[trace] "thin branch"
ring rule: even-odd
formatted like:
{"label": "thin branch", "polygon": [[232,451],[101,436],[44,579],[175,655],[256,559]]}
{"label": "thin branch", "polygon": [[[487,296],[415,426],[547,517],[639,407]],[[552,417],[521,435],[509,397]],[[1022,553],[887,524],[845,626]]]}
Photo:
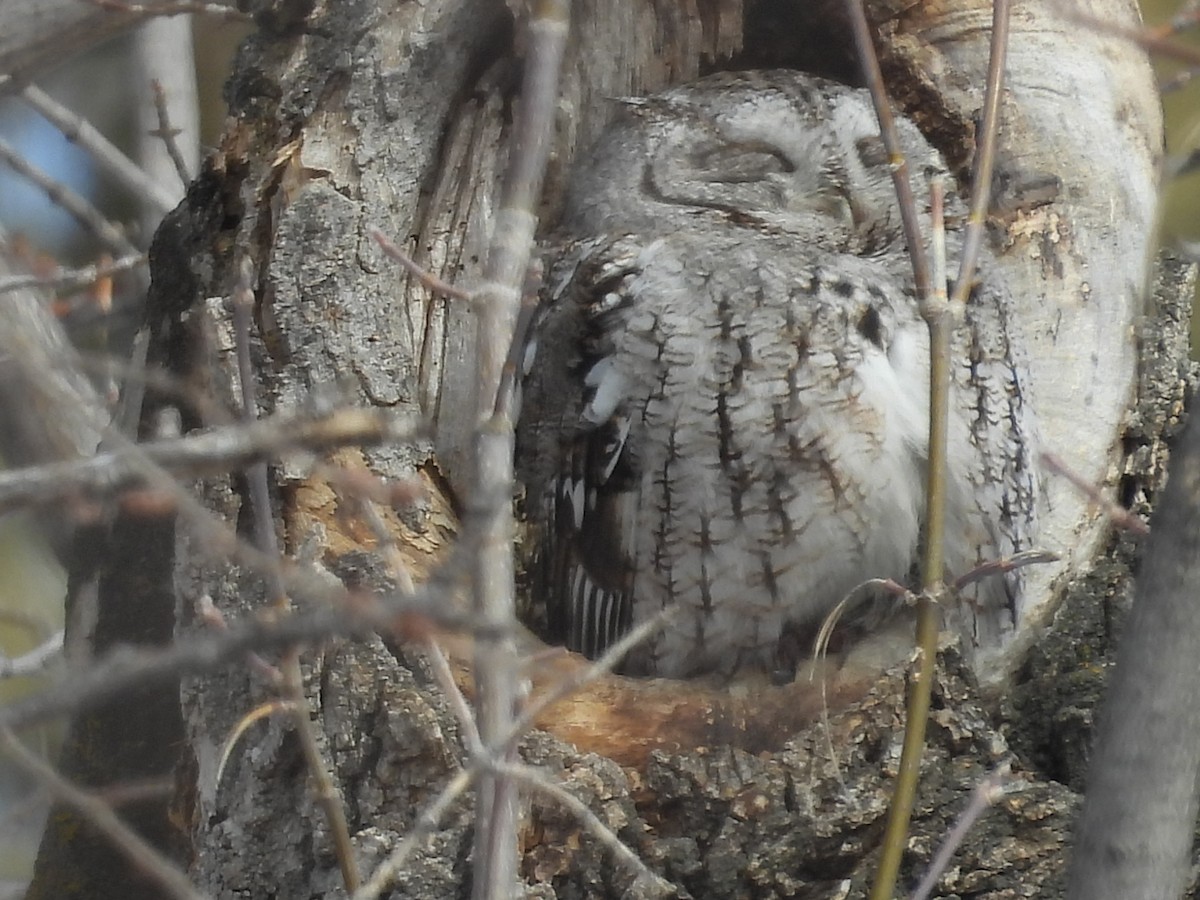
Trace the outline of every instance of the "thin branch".
{"label": "thin branch", "polygon": [[984,579],[1009,572],[1029,565],[1050,563],[1061,560],[1060,554],[1044,550],[1029,550],[1017,553],[1011,556],[982,563],[956,579],[951,587],[952,593],[957,594],[970,585]]}
{"label": "thin branch", "polygon": [[984,813],[1007,793],[1006,783],[1010,774],[1011,762],[1005,761],[983,779],[973,792],[969,804],[956,821],[954,826],[944,840],[917,889],[910,895],[910,900],[927,900],[942,873],[947,869],[954,854],[974,825]]}
{"label": "thin branch", "polygon": [[464,744],[469,755],[474,756],[485,752],[483,747],[471,708],[455,681],[453,672],[445,655],[440,646],[431,638],[426,642],[425,649],[436,679],[444,694],[448,700],[461,729]]}
{"label": "thin branch", "polygon": [[43,190],[51,201],[66,211],[83,227],[95,235],[106,247],[119,256],[135,255],[139,252],[120,229],[112,223],[97,209],[83,197],[26,160],[6,141],[0,140],[0,161]]}
{"label": "thin branch", "polygon": [[135,445],[136,449],[117,449],[85,459],[0,471],[0,512],[36,505],[44,505],[81,497],[102,497],[151,483],[146,464],[166,470],[181,478],[220,474],[259,461],[295,452],[316,453],[343,446],[365,446],[393,442],[409,442],[421,436],[423,425],[417,418],[378,409],[340,409],[318,417],[302,413],[286,413],[248,423],[220,427],[207,432]]}
{"label": "thin branch", "polygon": [[[342,495],[354,508],[358,516],[370,529],[376,541],[376,550],[383,557],[401,595],[413,595],[415,585],[395,538],[369,496],[358,491],[347,491],[343,488]],[[448,701],[460,727],[463,741],[469,755],[476,755],[484,750],[470,705],[457,684],[448,659],[433,635],[424,640],[425,651],[438,684]],[[355,488],[364,486],[356,483]]]}
{"label": "thin branch", "polygon": [[182,153],[175,138],[182,132],[171,124],[166,93],[159,81],[155,79],[151,83],[158,122],[158,129],[150,134],[162,140],[178,176],[181,182],[185,186],[191,182],[192,176]]}
{"label": "thin branch", "polygon": [[616,859],[619,865],[635,878],[640,889],[657,888],[663,891],[670,890],[673,897],[677,894],[671,885],[654,872],[623,842],[604,824],[588,806],[562,786],[550,780],[541,769],[514,763],[495,762],[491,764],[508,776],[523,783],[536,792],[541,793],[571,813]]}
{"label": "thin branch", "polygon": [[918,298],[926,298],[931,288],[931,279],[910,181],[907,162],[904,156],[874,46],[873,38],[862,0],[847,0],[856,51],[880,126],[882,139],[889,156],[893,184],[897,197],[903,230],[911,263]]}
{"label": "thin branch", "polygon": [[42,673],[61,657],[64,636],[61,630],[35,648],[20,656],[10,658],[0,652],[0,681],[9,678],[36,675]]}
{"label": "thin branch", "polygon": [[561,680],[550,690],[528,703],[513,723],[510,732],[501,744],[505,747],[512,747],[535,723],[538,716],[549,707],[575,693],[587,685],[612,672],[626,654],[664,627],[676,612],[675,608],[667,607],[654,616],[639,624],[615,643],[599,658],[570,678]]}
{"label": "thin branch", "polygon": [[227,21],[252,22],[252,16],[248,13],[221,2],[202,2],[202,0],[168,0],[164,2],[149,4],[128,3],[123,0],[86,0],[92,4],[103,9],[145,17],[171,16],[196,14],[209,16]]}
{"label": "thin branch", "polygon": [[[472,606],[477,619],[492,635],[476,635],[474,663],[478,728],[484,745],[499,749],[511,730],[522,691],[518,652],[512,637],[499,637],[515,623],[514,527],[512,505],[514,435],[511,417],[504,413],[499,390],[515,332],[537,224],[536,213],[553,137],[558,98],[558,79],[568,31],[568,0],[536,0],[530,6],[528,51],[502,191],[481,287],[472,299],[478,318],[476,349],[476,408],[479,425],[475,440],[471,504],[476,514],[467,520],[466,529],[477,529],[478,551],[472,558]],[[477,793],[472,895],[475,900],[508,900],[517,883],[517,785],[504,771],[492,770],[482,776]]]}
{"label": "thin branch", "polygon": [[9,728],[0,727],[0,749],[4,750],[15,764],[47,788],[59,801],[76,809],[82,817],[124,854],[135,867],[159,885],[166,896],[180,900],[204,900],[205,896],[194,888],[185,872],[147,842],[120,818],[107,803],[73,785],[48,764],[29,751]]}
{"label": "thin branch", "polygon": [[174,795],[176,786],[174,778],[170,776],[148,777],[137,779],[128,779],[108,786],[91,788],[90,793],[99,800],[114,808],[152,800],[168,801]]}
{"label": "thin branch", "polygon": [[108,263],[93,265],[75,269],[60,270],[51,275],[25,275],[0,277],[0,294],[31,288],[41,288],[63,294],[90,287],[102,278],[107,278],[145,264],[147,260],[146,254],[135,253]]}
{"label": "thin branch", "polygon": [[929,436],[928,459],[926,470],[926,521],[921,563],[922,588],[917,604],[915,671],[910,679],[902,750],[875,880],[871,885],[870,900],[891,900],[897,879],[920,775],[931,696],[940,621],[938,603],[944,588],[941,584],[945,531],[946,462],[949,401],[951,310],[946,296],[943,205],[943,185],[937,180],[931,186],[931,203],[933,214],[934,284],[920,306],[930,334]]}
{"label": "thin branch", "polygon": [[474,626],[471,615],[458,612],[447,600],[452,590],[445,585],[425,585],[408,598],[397,595],[352,595],[342,587],[330,588],[328,579],[282,567],[291,595],[307,596],[312,605],[283,618],[272,616],[257,617],[234,623],[223,633],[202,632],[163,648],[147,649],[131,646],[119,646],[94,663],[76,671],[33,696],[11,702],[0,709],[0,727],[17,728],[59,717],[118,698],[133,688],[158,684],[186,675],[205,675],[228,665],[242,665],[248,653],[275,650],[302,643],[339,637],[363,640],[380,631],[399,634],[424,633],[433,625],[470,632]]}
{"label": "thin branch", "polygon": [[1010,0],[993,0],[993,15],[991,45],[981,128],[976,145],[970,206],[961,253],[960,266],[952,301],[957,305],[965,303],[970,292],[984,236],[999,128],[1000,108],[1009,35],[1010,13]]}
{"label": "thin branch", "polygon": [[1065,17],[1098,33],[1128,41],[1157,56],[1181,62],[1190,66],[1200,66],[1200,50],[1178,41],[1171,40],[1159,31],[1152,29],[1141,29],[1124,25],[1094,16],[1077,7],[1062,2],[1061,8]]}
{"label": "thin branch", "polygon": [[378,227],[370,226],[368,230],[368,236],[373,239],[388,257],[399,264],[422,285],[433,293],[442,295],[455,300],[468,301],[472,299],[472,294],[442,280],[427,271],[408,256],[401,247],[385,235]]}
{"label": "thin branch", "polygon": [[[942,184],[937,179],[931,184],[934,266],[932,289],[922,290],[923,250],[907,176],[894,178],[902,216],[911,215],[912,223],[904,219],[921,311],[930,335],[929,437],[926,494],[927,515],[921,564],[922,590],[918,600],[916,631],[917,648],[916,669],[910,681],[903,746],[876,876],[869,895],[870,900],[892,900],[917,788],[931,698],[940,620],[938,604],[946,589],[941,581],[944,568],[945,510],[952,329],[962,302],[950,303],[946,296],[946,266]],[[998,0],[993,5],[993,20],[983,128],[976,157],[971,209],[955,300],[968,296],[981,241],[988,201],[1008,34],[1008,3]],[[862,0],[850,0],[856,43],[886,141],[891,118]]]}
{"label": "thin branch", "polygon": [[86,151],[102,170],[106,172],[132,194],[136,195],[142,202],[152,204],[159,215],[164,215],[173,209],[177,202],[173,195],[155,182],[132,160],[85,119],[59,103],[35,85],[29,85],[21,93],[22,99],[58,129],[66,139]]}
{"label": "thin branch", "polygon": [[[306,767],[314,784],[314,793],[330,830],[345,889],[352,894],[361,882],[342,799],[329,771],[329,766],[318,743],[312,720],[312,708],[304,688],[298,648],[293,646],[286,649],[280,665],[284,706],[289,713],[306,762]],[[250,354],[250,336],[255,299],[252,287],[252,264],[248,258],[242,258],[233,298],[233,324],[244,421],[252,425],[257,418],[256,376]],[[270,500],[266,462],[258,461],[247,467],[246,477],[249,488],[255,540],[260,551],[269,557],[281,558]],[[267,573],[267,584],[272,606],[281,615],[287,615],[290,604],[282,578],[276,570]]]}
{"label": "thin branch", "polygon": [[[222,632],[229,631],[229,624],[221,610],[216,606],[209,594],[203,594],[194,602],[196,621]],[[276,666],[270,663],[257,653],[251,652],[247,654],[247,661],[255,671],[271,685],[276,686],[282,683],[283,676]]]}
{"label": "thin branch", "polygon": [[1151,527],[1144,519],[1107,497],[1097,486],[1074,471],[1058,455],[1045,451],[1040,454],[1040,461],[1047,470],[1066,479],[1095,505],[1118,527],[1139,535],[1148,535]]}
{"label": "thin branch", "polygon": [[410,830],[382,863],[377,866],[367,881],[352,895],[351,900],[377,900],[390,885],[407,863],[412,854],[437,828],[439,823],[451,805],[476,783],[478,772],[474,769],[462,769],[452,778],[433,801],[419,815]]}

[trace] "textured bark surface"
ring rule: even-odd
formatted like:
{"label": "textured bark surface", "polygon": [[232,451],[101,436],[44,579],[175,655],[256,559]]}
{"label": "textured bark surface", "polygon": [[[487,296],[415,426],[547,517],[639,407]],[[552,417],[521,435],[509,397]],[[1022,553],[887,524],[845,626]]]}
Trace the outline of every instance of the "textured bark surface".
{"label": "textured bark surface", "polygon": [[[150,319],[156,361],[232,409],[236,381],[226,300],[242,259],[255,272],[255,357],[264,412],[312,401],[313,395],[423,412],[437,425],[431,444],[345,453],[385,477],[421,479],[429,499],[390,519],[418,577],[431,569],[455,528],[446,486],[461,484],[472,387],[464,361],[473,343],[470,311],[403,279],[364,234],[370,224],[411,243],[417,259],[444,278],[470,288],[480,269],[517,71],[509,12],[501,2],[342,0],[335,3],[279,3],[265,11],[227,90],[232,114],[223,142],[155,241]],[[763,704],[757,693],[655,682],[605,684],[620,693],[578,713],[577,748],[537,731],[523,745],[525,759],[543,764],[685,896],[861,897],[874,860],[901,741],[904,676],[894,671],[878,682],[848,665],[836,673],[830,692],[847,702],[820,725],[814,686],[801,682]],[[1161,340],[1164,372],[1146,368],[1142,388],[1161,402],[1120,429],[1135,382],[1133,331],[1157,149],[1157,108],[1143,59],[1131,48],[1051,21],[1031,2],[1019,6],[1002,172],[1017,186],[1052,172],[1064,181],[1055,203],[1008,216],[1009,266],[1029,278],[1028,304],[1047,313],[1022,326],[1042,369],[1038,401],[1054,448],[1088,478],[1118,482],[1130,503],[1152,494],[1163,472],[1163,434],[1181,413],[1186,339]],[[196,883],[213,897],[341,896],[328,833],[308,790],[298,744],[281,718],[252,727],[218,780],[217,761],[234,723],[272,694],[246,667],[183,684],[185,739],[174,818],[187,833]],[[752,3],[748,21],[738,0],[578,0],[560,110],[560,140],[543,213],[550,224],[571,157],[605,124],[613,97],[641,95],[723,65],[810,65],[845,76],[849,57],[832,4]],[[333,768],[365,871],[411,826],[462,757],[456,726],[419,653],[380,641],[314,647],[305,660],[316,730]],[[941,895],[1000,897],[1061,895],[1064,841],[1078,797],[1033,767],[1066,754],[1048,730],[1013,738],[1029,755],[1015,767],[1012,792],[974,829],[939,888]],[[963,159],[984,79],[978,5],[875,4],[888,35],[890,86],[914,114],[930,109],[931,133],[954,165]],[[951,650],[936,684],[935,711],[906,873],[920,873],[976,782],[1007,755],[1009,746]],[[567,812],[536,798],[525,821],[523,872],[532,897],[620,896],[633,882]],[[336,495],[297,462],[274,468],[274,494],[286,552],[317,557],[345,575],[371,540],[338,515]],[[173,586],[184,631],[202,595],[234,619],[263,605],[261,581],[221,561],[180,528]],[[1064,566],[1047,571],[1039,608],[1068,576],[1121,586],[1130,560],[1128,543],[1096,576],[1081,575],[1105,530],[1068,488],[1054,483],[1046,515]],[[470,841],[470,802],[462,802],[410,863],[391,896],[461,897]],[[1077,749],[1086,745],[1088,702],[1034,711],[1046,682],[1071,683],[1100,666],[1076,641],[1074,667],[1040,647],[1006,705],[1013,723],[1074,718]],[[603,716],[613,709],[642,713],[628,740],[604,745],[629,768],[589,752],[586,734],[620,734]],[[246,526],[241,478],[200,485],[207,505]],[[1106,593],[1083,590],[1067,609],[1085,621],[1107,621]],[[1178,274],[1167,319],[1181,320]],[[1114,2],[1109,12],[1130,21],[1131,5]],[[1051,72],[1043,43],[1057,33]],[[639,703],[642,692],[657,692],[662,706]],[[1066,70],[1072,53],[1085,81]]]}
{"label": "textured bark surface", "polygon": [[1200,691],[1200,673],[1191,654],[1200,635],[1200,609],[1194,601],[1200,556],[1200,418],[1192,417],[1174,448],[1169,479],[1154,515],[1133,604],[1098,723],[1096,741],[1088,776],[1086,799],[1075,834],[1069,889],[1071,896],[1111,900],[1133,898],[1170,900],[1181,895],[1191,870],[1190,854],[1198,812],[1197,771],[1200,767],[1200,714],[1192,700]]}

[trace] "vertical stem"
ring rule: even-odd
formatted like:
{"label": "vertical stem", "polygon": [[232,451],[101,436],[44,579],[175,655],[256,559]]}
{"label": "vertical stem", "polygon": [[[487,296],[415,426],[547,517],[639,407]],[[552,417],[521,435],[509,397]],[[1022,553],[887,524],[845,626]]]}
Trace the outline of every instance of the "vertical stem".
{"label": "vertical stem", "polygon": [[917,295],[921,300],[928,295],[931,280],[906,161],[900,146],[898,135],[862,0],[847,0],[856,51],[880,126],[881,136],[888,153],[894,189],[896,193],[902,226],[913,271]]}
{"label": "vertical stem", "polygon": [[[915,798],[930,703],[939,627],[936,598],[942,592],[947,434],[950,379],[950,341],[955,308],[960,308],[968,294],[982,240],[994,155],[1008,34],[1009,6],[1007,0],[993,0],[993,22],[983,124],[975,164],[970,215],[952,307],[947,298],[941,185],[933,184],[934,270],[931,285],[921,279],[929,275],[918,233],[914,238],[916,214],[907,177],[894,176],[922,312],[930,332],[930,417],[925,546],[921,563],[922,593],[918,603],[916,633],[918,657],[908,694],[906,729],[895,792],[889,810],[879,866],[869,900],[889,900],[893,895]],[[856,44],[885,138],[893,126],[862,0],[849,0]]]}
{"label": "vertical stem", "polygon": [[[533,245],[538,201],[552,139],[558,92],[558,76],[567,35],[568,0],[538,0],[533,5],[529,27],[528,55],[501,200],[485,271],[485,281],[475,298],[478,317],[477,352],[477,412],[480,424],[475,443],[475,480],[470,498],[471,526],[478,529],[478,548],[472,569],[473,605],[477,624],[475,662],[476,697],[479,734],[486,753],[499,754],[503,763],[513,752],[504,745],[516,718],[521,694],[519,661],[513,635],[515,620],[515,586],[512,544],[513,423],[499,392],[521,305],[521,293]],[[477,795],[472,897],[476,900],[505,900],[515,895],[517,883],[517,782],[501,768],[491,765],[480,779]]]}
{"label": "vertical stem", "polygon": [[951,308],[947,302],[943,205],[944,195],[940,180],[931,184],[933,289],[921,307],[930,333],[930,396],[929,452],[926,489],[926,531],[921,563],[922,591],[918,601],[916,631],[917,663],[909,685],[906,725],[899,769],[889,811],[880,861],[869,900],[891,900],[897,878],[915,799],[930,703],[940,621],[935,598],[941,590],[945,528],[945,495],[950,366]]}
{"label": "vertical stem", "polygon": [[984,227],[989,200],[999,126],[999,109],[1004,79],[1010,20],[1010,0],[993,0],[993,21],[988,73],[982,118],[975,156],[970,207],[954,295],[954,303],[964,303],[969,294],[980,249],[985,231]]}
{"label": "vertical stem", "polygon": [[[342,799],[320,748],[311,719],[311,707],[304,690],[299,650],[294,646],[286,649],[281,659],[282,693],[290,702],[293,724],[313,783],[316,800],[326,819],[345,888],[350,894],[357,890],[361,882]],[[272,606],[283,615],[290,606],[280,567],[280,555],[271,506],[266,462],[256,462],[245,470],[253,519],[254,543],[270,562],[270,569],[265,573],[267,590]],[[250,261],[244,257],[240,262],[238,280],[234,290],[233,313],[238,368],[243,406],[242,420],[251,423],[257,419],[256,378],[250,351],[253,306],[252,269]]]}

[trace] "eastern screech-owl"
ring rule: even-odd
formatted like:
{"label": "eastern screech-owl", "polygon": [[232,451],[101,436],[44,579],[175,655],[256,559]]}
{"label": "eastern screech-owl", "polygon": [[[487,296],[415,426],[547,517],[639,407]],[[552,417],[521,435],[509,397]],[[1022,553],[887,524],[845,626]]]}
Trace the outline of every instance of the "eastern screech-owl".
{"label": "eastern screech-owl", "polygon": [[[631,101],[574,170],[560,230],[547,267],[542,309],[528,350],[517,454],[534,548],[529,569],[534,603],[544,606],[550,629],[571,648],[595,657],[634,625],[673,604],[674,614],[657,634],[625,658],[625,672],[676,677],[773,665],[784,629],[810,627],[868,578],[910,579],[922,533],[928,438],[928,335],[918,310],[887,157],[866,92],[796,72],[718,74],[645,100]],[[1008,296],[986,257],[964,323],[957,329],[950,433],[947,568],[954,576],[1028,546],[1034,530],[1033,421],[1023,390],[1023,366],[1007,338]],[[987,641],[1012,622],[1019,573],[979,582],[961,616],[970,636]],[[911,122],[897,122],[919,204],[927,208],[929,176],[947,173],[944,163]],[[952,230],[963,209],[953,192],[946,203]]]}

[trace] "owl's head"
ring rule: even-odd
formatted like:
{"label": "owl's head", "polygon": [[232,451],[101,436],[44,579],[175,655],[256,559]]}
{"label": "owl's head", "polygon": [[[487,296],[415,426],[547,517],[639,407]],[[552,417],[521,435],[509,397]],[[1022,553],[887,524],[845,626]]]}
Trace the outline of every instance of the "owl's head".
{"label": "owl's head", "polygon": [[[623,112],[577,168],[570,196],[587,198],[587,203],[568,201],[565,228],[576,233],[648,232],[670,226],[742,225],[786,234],[842,252],[876,254],[900,240],[900,220],[891,179],[891,169],[867,92],[802,73],[771,72],[767,73],[722,73],[646,100],[626,101]],[[897,123],[917,198],[927,197],[929,176],[947,171],[943,161],[911,122],[900,118]]]}

